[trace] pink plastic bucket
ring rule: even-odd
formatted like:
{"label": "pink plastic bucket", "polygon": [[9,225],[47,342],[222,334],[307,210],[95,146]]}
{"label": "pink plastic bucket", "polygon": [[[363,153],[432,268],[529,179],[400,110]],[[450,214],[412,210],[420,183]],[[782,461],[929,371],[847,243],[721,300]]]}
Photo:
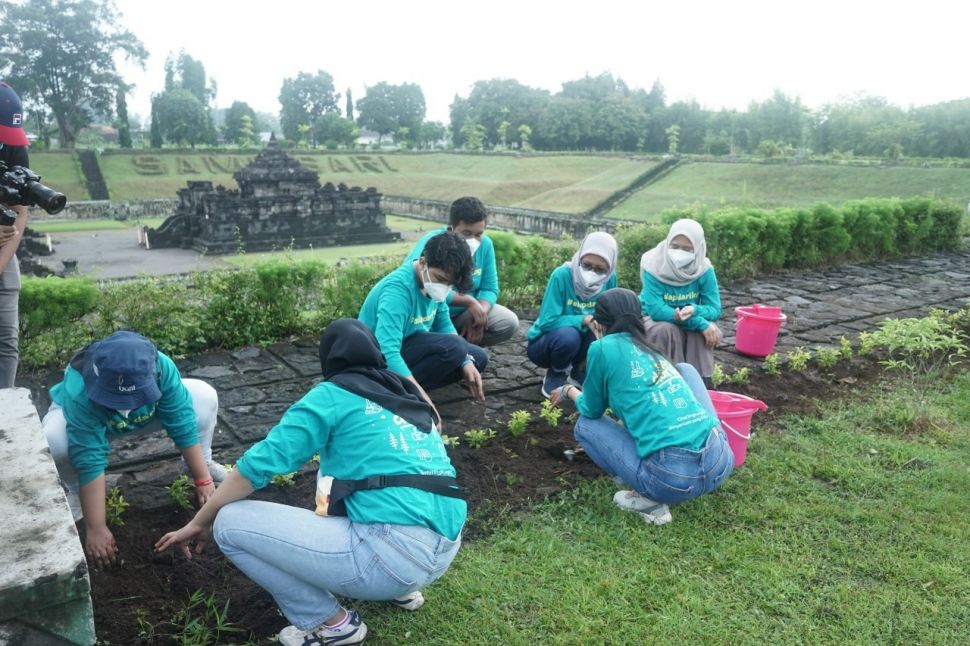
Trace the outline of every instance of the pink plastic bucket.
{"label": "pink plastic bucket", "polygon": [[759,410],[766,411],[768,406],[763,402],[740,394],[716,391],[708,391],[717,415],[726,434],[730,446],[734,455],[734,466],[739,467],[745,462],[748,442],[751,436],[750,429],[753,415]]}
{"label": "pink plastic bucket", "polygon": [[737,317],[735,343],[736,350],[740,353],[755,357],[765,357],[773,352],[780,327],[787,319],[780,307],[766,306],[759,304],[748,306],[735,307]]}

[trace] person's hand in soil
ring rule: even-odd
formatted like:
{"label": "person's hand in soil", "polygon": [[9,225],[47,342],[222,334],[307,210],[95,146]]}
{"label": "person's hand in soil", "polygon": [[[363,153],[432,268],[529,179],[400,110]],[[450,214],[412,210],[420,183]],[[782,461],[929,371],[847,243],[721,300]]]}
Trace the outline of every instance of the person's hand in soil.
{"label": "person's hand in soil", "polygon": [[200,525],[194,519],[179,530],[165,534],[155,545],[155,549],[159,552],[163,552],[173,545],[178,545],[187,559],[191,559],[193,550],[189,547],[194,540],[195,542],[194,554],[201,554],[206,544],[212,540],[212,525]]}
{"label": "person's hand in soil", "polygon": [[481,401],[485,400],[483,385],[481,375],[473,361],[468,361],[462,368],[463,373],[467,388],[474,399]]}
{"label": "person's hand in soil", "polygon": [[200,509],[215,492],[215,487],[210,476],[209,480],[209,484],[201,486],[196,486],[195,489],[196,499]]}
{"label": "person's hand in soil", "polygon": [[705,340],[705,345],[709,348],[715,348],[722,338],[722,334],[718,327],[714,323],[710,323],[708,327],[702,332]]}
{"label": "person's hand in soil", "polygon": [[113,535],[106,525],[102,524],[100,526],[90,527],[86,527],[85,547],[85,551],[89,559],[99,568],[105,567],[115,562],[119,550],[117,546]]}
{"label": "person's hand in soil", "polygon": [[567,398],[574,402],[578,398],[582,391],[576,386],[571,384],[567,384],[562,387],[555,389],[551,394],[549,401],[554,406],[559,406]]}

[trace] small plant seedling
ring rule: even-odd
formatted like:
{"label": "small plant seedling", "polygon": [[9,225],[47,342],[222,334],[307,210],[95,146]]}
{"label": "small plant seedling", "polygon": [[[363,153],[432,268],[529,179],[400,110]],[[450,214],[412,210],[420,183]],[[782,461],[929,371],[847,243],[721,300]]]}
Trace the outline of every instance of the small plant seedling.
{"label": "small plant seedling", "polygon": [[464,433],[464,436],[470,447],[476,450],[482,448],[486,442],[494,438],[496,435],[495,431],[489,428],[490,429],[472,429]]}
{"label": "small plant seedling", "polygon": [[744,385],[748,384],[750,376],[750,369],[747,367],[742,367],[734,372],[730,377],[729,380],[732,384],[739,385]]}
{"label": "small plant seedling", "polygon": [[808,362],[811,358],[811,353],[800,346],[787,353],[788,366],[791,371],[798,372],[804,371],[808,367]]}
{"label": "small plant seedling", "polygon": [[830,369],[835,366],[841,357],[840,350],[836,348],[831,348],[817,347],[816,352],[815,359],[819,366],[824,369]]}
{"label": "small plant seedling", "polygon": [[106,499],[106,503],[105,510],[107,523],[115,526],[124,526],[123,515],[125,510],[130,506],[123,496],[119,487],[113,487]]}
{"label": "small plant seedling", "polygon": [[186,509],[192,509],[191,498],[194,487],[192,482],[187,475],[183,474],[166,487],[171,501],[180,507]]}
{"label": "small plant seedling", "polygon": [[228,463],[223,465],[227,472],[229,472],[235,469],[235,464],[233,463]]}
{"label": "small plant seedling", "polygon": [[319,453],[315,453],[311,458],[312,461],[318,464],[319,464],[321,459]]}
{"label": "small plant seedling", "polygon": [[522,482],[522,477],[517,474],[511,473],[506,473],[505,478],[507,486],[511,488]]}
{"label": "small plant seedling", "polygon": [[553,405],[550,400],[544,400],[541,406],[540,417],[545,420],[550,427],[554,429],[557,427],[562,414],[562,410]]}
{"label": "small plant seedling", "polygon": [[220,608],[214,592],[206,595],[200,588],[190,595],[189,599],[175,615],[172,620],[176,625],[181,624],[179,632],[174,636],[177,644],[213,644],[226,643],[227,633],[242,633],[243,629],[232,624],[228,619],[229,600]]}
{"label": "small plant seedling", "polygon": [[459,446],[461,440],[456,436],[450,436],[442,433],[441,437],[442,441],[446,446],[455,447]]}
{"label": "small plant seedling", "polygon": [[780,374],[780,356],[776,353],[771,353],[764,358],[763,366],[766,372],[771,375],[776,375]]}
{"label": "small plant seedling", "polygon": [[712,386],[716,389],[722,384],[726,381],[726,376],[723,369],[722,365],[718,363],[715,363],[711,377]]}
{"label": "small plant seedling", "polygon": [[271,483],[277,486],[282,487],[289,487],[295,484],[294,478],[295,472],[294,473],[284,474],[280,474],[274,475],[271,479]]}
{"label": "small plant seedling", "polygon": [[511,436],[517,437],[526,432],[527,425],[531,419],[531,412],[524,410],[520,410],[512,413],[508,423],[508,429]]}
{"label": "small plant seedling", "polygon": [[843,360],[850,360],[853,355],[853,349],[851,343],[847,337],[841,336],[839,344],[839,353]]}

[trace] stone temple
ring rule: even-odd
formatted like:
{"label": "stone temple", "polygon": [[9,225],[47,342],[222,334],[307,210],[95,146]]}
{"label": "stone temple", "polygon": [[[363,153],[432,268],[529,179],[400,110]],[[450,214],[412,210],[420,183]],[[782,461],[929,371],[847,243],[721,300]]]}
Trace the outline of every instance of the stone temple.
{"label": "stone temple", "polygon": [[221,185],[214,188],[210,181],[189,181],[187,187],[178,191],[179,203],[175,212],[156,229],[146,229],[147,247],[182,247],[212,254],[234,253],[241,248],[250,251],[376,243],[399,240],[400,234],[387,228],[385,215],[380,206],[381,194],[372,187],[365,190],[327,183],[321,187],[317,173],[299,163],[280,148],[276,142],[271,143],[247,166],[233,174],[240,189],[230,190]]}

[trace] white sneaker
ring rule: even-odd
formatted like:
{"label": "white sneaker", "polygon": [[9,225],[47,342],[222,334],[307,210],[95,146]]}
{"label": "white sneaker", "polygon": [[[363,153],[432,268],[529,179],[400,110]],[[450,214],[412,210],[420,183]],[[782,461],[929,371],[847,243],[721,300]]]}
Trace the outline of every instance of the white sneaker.
{"label": "white sneaker", "polygon": [[408,611],[415,611],[424,605],[425,600],[421,591],[415,591],[391,600],[391,603],[395,604],[398,607]]}
{"label": "white sneaker", "polygon": [[672,520],[672,516],[667,505],[649,499],[632,490],[621,490],[614,495],[613,502],[620,508],[624,510],[639,513],[648,524],[663,525]]}
{"label": "white sneaker", "polygon": [[292,625],[286,627],[278,635],[279,643],[285,646],[313,646],[355,644],[363,642],[367,634],[367,628],[356,611],[351,611],[349,621],[339,628],[335,629],[322,625],[310,631],[303,631]]}
{"label": "white sneaker", "polygon": [[215,484],[221,484],[227,476],[227,471],[223,465],[213,460],[207,463],[207,467]]}

